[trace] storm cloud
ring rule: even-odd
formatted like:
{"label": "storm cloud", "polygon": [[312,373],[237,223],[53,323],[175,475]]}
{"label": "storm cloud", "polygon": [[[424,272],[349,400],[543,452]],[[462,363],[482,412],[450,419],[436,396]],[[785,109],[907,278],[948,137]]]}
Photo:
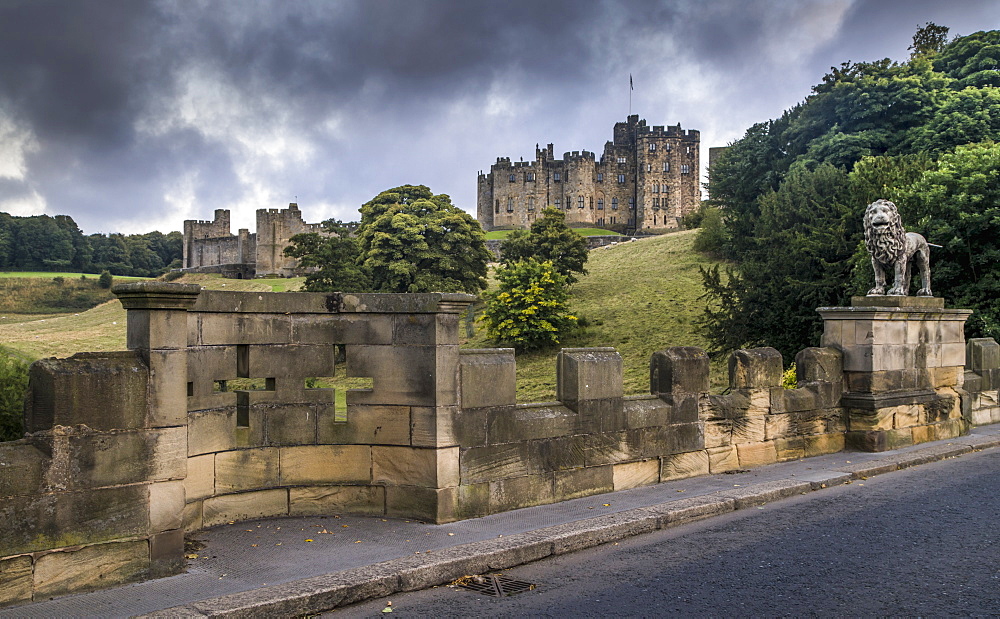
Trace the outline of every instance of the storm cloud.
{"label": "storm cloud", "polygon": [[297,199],[308,221],[357,218],[357,207],[382,189],[405,183],[425,184],[474,213],[475,175],[501,156],[532,158],[534,144],[554,142],[557,153],[577,149],[601,150],[615,123],[632,111],[654,124],[677,124],[701,130],[703,146],[725,145],[752,123],[774,117],[804,98],[830,67],[846,60],[904,59],[914,30],[928,20],[951,27],[953,35],[997,27],[1000,6],[990,1],[916,2],[822,0],[586,1],[373,0],[305,2],[270,1],[0,0],[0,209],[15,214],[71,214],[86,232],[176,230],[184,218],[208,219],[216,208],[232,208],[234,226],[252,227],[255,208],[277,208]]}

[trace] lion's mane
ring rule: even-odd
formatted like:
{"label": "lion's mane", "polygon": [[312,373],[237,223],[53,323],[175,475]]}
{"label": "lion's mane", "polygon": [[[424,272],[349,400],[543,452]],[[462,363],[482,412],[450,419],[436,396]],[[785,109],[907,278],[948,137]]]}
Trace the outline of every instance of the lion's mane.
{"label": "lion's mane", "polygon": [[[906,234],[895,204],[890,201],[881,199],[872,203],[866,210],[864,222],[865,246],[874,259],[883,264],[894,264],[901,256],[905,250]],[[877,229],[871,225],[872,207],[882,204],[889,207],[892,213],[888,227]]]}

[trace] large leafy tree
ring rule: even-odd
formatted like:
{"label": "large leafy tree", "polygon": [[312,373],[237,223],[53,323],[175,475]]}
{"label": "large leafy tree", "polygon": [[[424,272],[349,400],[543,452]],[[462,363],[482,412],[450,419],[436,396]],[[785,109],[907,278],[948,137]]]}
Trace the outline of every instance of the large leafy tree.
{"label": "large leafy tree", "polygon": [[353,292],[363,292],[371,289],[371,279],[368,273],[358,262],[360,250],[357,238],[352,235],[349,227],[337,220],[333,219],[323,222],[325,235],[313,232],[294,235],[290,240],[291,245],[284,250],[284,255],[299,258],[299,266],[305,268],[307,272],[304,289],[311,292],[330,291]]}
{"label": "large leafy tree", "polygon": [[385,191],[361,207],[362,220],[358,230],[359,262],[371,276],[372,290],[379,292],[476,292],[485,289],[487,268],[490,255],[485,245],[485,236],[478,222],[468,214],[452,204],[447,194],[435,195],[425,186],[406,185]]}
{"label": "large leafy tree", "polygon": [[542,210],[542,216],[531,225],[530,232],[516,231],[510,234],[499,246],[503,262],[510,263],[531,258],[541,261],[550,261],[556,269],[570,284],[577,281],[574,273],[586,274],[585,265],[588,258],[587,241],[565,224],[565,213],[555,208],[549,207]]}
{"label": "large leafy tree", "polygon": [[[730,271],[705,271],[708,306],[702,325],[716,353],[747,345],[773,344],[787,356],[817,342],[819,326],[816,306],[844,303],[851,293],[863,293],[871,284],[870,267],[859,236],[864,207],[876,198],[894,199],[908,228],[927,233],[931,242],[945,244],[945,249],[932,251],[933,287],[951,302],[976,309],[983,322],[970,321],[970,334],[991,333],[990,316],[996,316],[994,290],[996,233],[990,229],[988,173],[993,146],[963,147],[965,143],[1000,140],[1000,32],[977,33],[945,44],[946,29],[929,24],[914,37],[914,53],[908,62],[845,63],[832,69],[806,100],[778,119],[754,125],[727,150],[711,171],[710,193],[723,218],[723,230],[716,228],[702,246],[721,247],[731,262]],[[969,176],[963,183],[956,175],[958,171]],[[933,204],[948,199],[948,207]]]}
{"label": "large leafy tree", "polygon": [[496,275],[499,284],[495,293],[489,295],[483,321],[488,334],[495,342],[512,346],[519,351],[542,348],[558,344],[561,334],[576,324],[576,317],[569,313],[567,282],[551,261],[540,261],[534,258],[528,258],[497,268]]}

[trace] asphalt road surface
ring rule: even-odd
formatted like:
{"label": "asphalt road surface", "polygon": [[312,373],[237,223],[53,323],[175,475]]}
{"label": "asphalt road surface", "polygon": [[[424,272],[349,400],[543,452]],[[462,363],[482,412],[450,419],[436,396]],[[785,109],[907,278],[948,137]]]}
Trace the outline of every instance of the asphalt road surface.
{"label": "asphalt road surface", "polygon": [[[853,483],[507,570],[505,576],[538,585],[534,590],[497,599],[447,585],[375,600],[333,611],[331,617],[448,617],[769,616],[1000,616],[1000,449],[990,449]],[[391,599],[393,614],[382,613]]]}

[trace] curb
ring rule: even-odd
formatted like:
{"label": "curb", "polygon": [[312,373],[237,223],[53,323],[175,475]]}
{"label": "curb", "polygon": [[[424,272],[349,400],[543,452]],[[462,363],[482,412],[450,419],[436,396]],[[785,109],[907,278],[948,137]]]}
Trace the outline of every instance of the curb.
{"label": "curb", "polygon": [[808,478],[777,480],[581,520],[499,538],[464,544],[434,552],[430,562],[428,556],[399,558],[371,565],[209,599],[152,613],[145,617],[229,617],[296,616],[312,614],[378,597],[445,584],[466,575],[496,571],[695,521],[874,476],[1000,446],[1000,436],[963,436],[952,443],[935,446],[815,473]]}

